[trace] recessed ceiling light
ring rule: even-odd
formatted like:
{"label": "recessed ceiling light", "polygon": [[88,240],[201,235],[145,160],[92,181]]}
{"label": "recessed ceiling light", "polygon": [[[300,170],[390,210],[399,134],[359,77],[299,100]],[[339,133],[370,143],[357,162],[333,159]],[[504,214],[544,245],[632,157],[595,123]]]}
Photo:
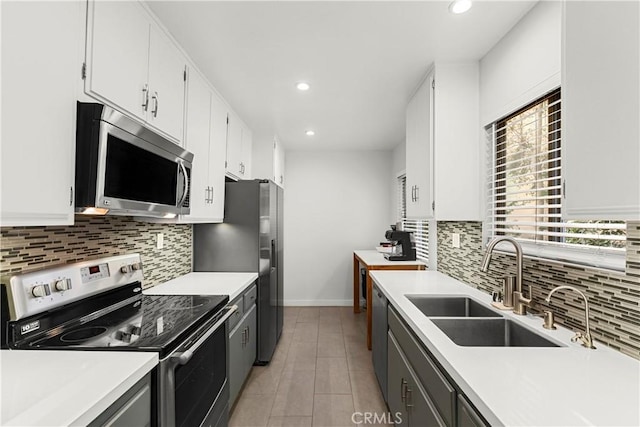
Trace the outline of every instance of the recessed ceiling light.
{"label": "recessed ceiling light", "polygon": [[296,88],[301,91],[305,91],[309,90],[310,86],[308,83],[304,82],[300,82],[296,84]]}
{"label": "recessed ceiling light", "polygon": [[314,136],[315,134],[316,133],[312,130],[308,130],[304,133],[308,136]]}
{"label": "recessed ceiling light", "polygon": [[470,9],[472,5],[472,1],[470,0],[454,0],[449,6],[449,10],[451,13],[458,14],[464,13]]}

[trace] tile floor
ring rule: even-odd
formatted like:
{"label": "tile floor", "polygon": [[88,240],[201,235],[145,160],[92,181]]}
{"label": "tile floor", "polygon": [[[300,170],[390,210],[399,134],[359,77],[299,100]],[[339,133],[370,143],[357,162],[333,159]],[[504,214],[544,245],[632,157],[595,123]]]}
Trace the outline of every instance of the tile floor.
{"label": "tile floor", "polygon": [[[283,332],[272,360],[267,367],[254,366],[230,415],[230,426],[353,426],[352,415],[356,412],[374,412],[381,414],[387,412],[373,369],[371,353],[366,346],[366,311],[355,315],[351,307],[285,307]],[[356,417],[356,423],[362,419]]]}

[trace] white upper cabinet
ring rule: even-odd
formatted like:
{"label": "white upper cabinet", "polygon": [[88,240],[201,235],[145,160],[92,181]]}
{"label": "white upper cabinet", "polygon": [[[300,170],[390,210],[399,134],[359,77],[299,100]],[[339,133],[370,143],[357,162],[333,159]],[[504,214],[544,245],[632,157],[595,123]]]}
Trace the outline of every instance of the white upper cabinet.
{"label": "white upper cabinet", "polygon": [[406,183],[407,217],[413,219],[462,220],[481,220],[480,198],[481,194],[480,177],[479,86],[479,68],[477,62],[469,63],[436,64],[409,103],[406,113]]}
{"label": "white upper cabinet", "polygon": [[564,185],[563,216],[567,219],[591,219],[636,220],[640,218],[640,21],[640,3],[620,1],[568,2],[564,3],[563,18],[562,69],[562,140]]}
{"label": "white upper cabinet", "polygon": [[166,35],[153,25],[150,25],[149,61],[149,77],[150,103],[148,115],[148,121],[155,127],[173,136],[179,136],[183,134],[186,69],[186,62],[181,53]]}
{"label": "white upper cabinet", "polygon": [[4,226],[65,225],[74,223],[73,193],[77,89],[81,81],[82,49],[84,21],[84,2],[64,2],[3,2],[1,15],[2,59],[2,114],[0,172],[1,179],[0,198],[0,223]]}
{"label": "white upper cabinet", "polygon": [[210,143],[209,166],[209,182],[212,188],[211,196],[212,200],[211,222],[222,222],[224,214],[225,186],[225,167],[227,143],[227,120],[228,108],[223,99],[214,92],[212,95],[210,129]]}
{"label": "white upper cabinet", "polygon": [[274,136],[273,165],[274,174],[273,178],[274,182],[281,187],[284,188],[285,153],[284,149],[278,138]]}
{"label": "white upper cabinet", "polygon": [[180,51],[158,26],[139,2],[128,2],[95,1],[89,3],[87,51],[87,72],[85,90],[89,95],[147,123],[157,130],[176,142],[181,142],[183,134],[186,60]]}
{"label": "white upper cabinet", "polygon": [[284,188],[284,150],[277,136],[260,138],[253,141],[253,151],[252,176],[258,178],[271,180],[279,186]]}
{"label": "white upper cabinet", "polygon": [[476,61],[469,63],[435,63],[434,114],[434,154],[432,162],[434,169],[434,183],[435,219],[447,221],[482,221],[481,208],[481,200],[482,190],[480,174],[480,155],[482,147],[479,114],[479,65]]}
{"label": "white upper cabinet", "polygon": [[252,139],[252,131],[233,113],[229,112],[228,117],[228,126],[226,162],[226,174],[233,179],[251,179]]}
{"label": "white upper cabinet", "polygon": [[180,218],[180,222],[196,222],[209,219],[213,216],[212,191],[210,180],[210,135],[211,103],[212,93],[204,79],[194,70],[190,70],[188,79],[186,121],[185,148],[194,154],[191,172],[190,214]]}
{"label": "white upper cabinet", "polygon": [[190,214],[180,218],[178,222],[187,223],[207,223],[222,222],[224,213],[225,158],[226,154],[227,124],[226,125],[227,109],[226,105],[210,87],[204,78],[194,69],[190,69],[188,78],[186,130],[185,135],[185,148],[194,154],[191,178]]}
{"label": "white upper cabinet", "polygon": [[433,170],[432,166],[433,148],[432,118],[433,110],[433,76],[431,72],[420,86],[409,103],[406,112],[406,214],[408,219],[420,219],[433,218],[432,200],[433,188]]}

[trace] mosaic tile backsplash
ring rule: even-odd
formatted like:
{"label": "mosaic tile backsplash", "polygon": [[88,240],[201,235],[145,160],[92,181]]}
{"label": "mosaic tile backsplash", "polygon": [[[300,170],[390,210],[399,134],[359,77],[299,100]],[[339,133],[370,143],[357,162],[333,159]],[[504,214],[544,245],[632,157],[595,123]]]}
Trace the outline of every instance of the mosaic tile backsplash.
{"label": "mosaic tile backsplash", "polygon": [[[133,253],[139,253],[142,259],[144,274],[144,288],[158,284],[190,272],[192,265],[192,226],[179,224],[160,224],[136,221],[131,217],[91,217],[77,215],[74,226],[19,227],[0,227],[0,274],[4,283],[11,275],[51,267],[55,265],[71,263],[109,256]],[[164,233],[164,248],[160,250],[156,248],[156,233]]]}
{"label": "mosaic tile backsplash", "polygon": [[[584,331],[584,303],[577,293],[559,291],[553,295],[550,306],[544,300],[550,290],[559,285],[571,285],[582,291],[589,298],[591,331],[595,339],[633,358],[640,359],[640,222],[627,222],[626,272],[617,272],[558,262],[549,262],[524,258],[523,283],[524,293],[527,298],[530,284],[537,307],[534,312],[541,313],[545,310],[552,310],[556,316],[556,322],[574,330]],[[480,266],[484,251],[482,244],[482,222],[437,222],[438,270],[485,292],[502,291],[501,277],[507,274],[515,274],[515,258],[511,256],[494,253],[488,273],[480,272]],[[451,233],[461,233],[461,248],[450,248]]]}

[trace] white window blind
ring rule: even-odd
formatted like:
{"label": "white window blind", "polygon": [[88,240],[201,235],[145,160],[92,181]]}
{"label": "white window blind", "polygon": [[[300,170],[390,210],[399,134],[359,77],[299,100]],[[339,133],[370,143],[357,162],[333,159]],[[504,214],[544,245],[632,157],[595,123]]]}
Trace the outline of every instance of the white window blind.
{"label": "white window blind", "polygon": [[402,224],[403,230],[408,231],[413,233],[414,240],[416,251],[416,258],[428,264],[428,225],[427,221],[413,220],[406,219],[406,176],[404,174],[398,177],[398,187],[397,191],[398,197],[398,219]]}
{"label": "white window blind", "polygon": [[[626,226],[624,222],[606,221],[563,221],[562,212],[561,98],[560,88],[487,128],[489,170],[487,188],[487,227],[485,231],[489,238],[505,235],[517,238],[530,254],[557,259],[562,258],[583,263],[619,269],[620,259],[624,257]],[[594,261],[588,254],[596,254],[598,259]]]}

